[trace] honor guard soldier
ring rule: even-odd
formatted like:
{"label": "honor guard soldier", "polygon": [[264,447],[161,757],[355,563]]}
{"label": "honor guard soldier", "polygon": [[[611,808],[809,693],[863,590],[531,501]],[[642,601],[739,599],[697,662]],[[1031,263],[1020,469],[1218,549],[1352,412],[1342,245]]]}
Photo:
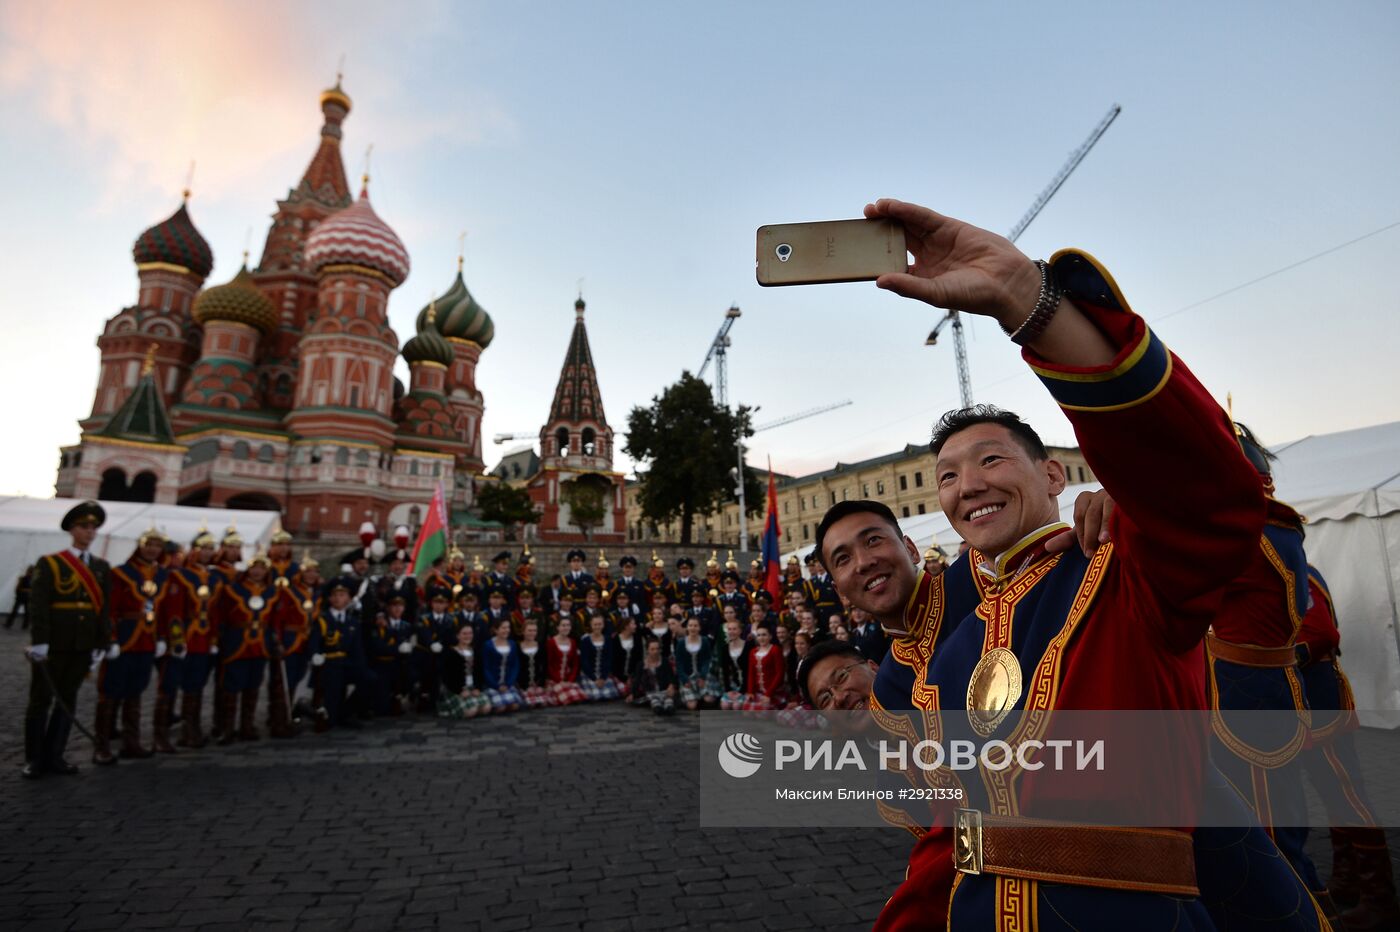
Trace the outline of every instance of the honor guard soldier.
{"label": "honor guard soldier", "polygon": [[294,609],[286,589],[272,583],[270,560],[264,552],[257,552],[249,562],[246,570],[235,580],[225,586],[217,607],[221,668],[223,675],[223,720],[226,726],[217,743],[227,746],[237,740],[257,740],[256,715],[258,697],[269,658],[280,662],[281,648],[277,633],[285,613]]}
{"label": "honor guard soldier", "polygon": [[642,604],[644,612],[649,612],[655,601],[655,597],[658,593],[670,603],[670,585],[664,572],[664,561],[660,559],[655,550],[653,550],[646,580],[642,583],[647,597]]}
{"label": "honor guard soldier", "polygon": [[181,590],[180,609],[185,635],[185,654],[179,664],[179,689],[181,693],[181,736],[175,744],[180,747],[200,748],[208,744],[201,725],[203,692],[216,665],[218,651],[215,606],[226,581],[224,574],[213,564],[219,553],[219,546],[208,530],[202,527],[193,540],[184,566],[172,573],[172,584]]}
{"label": "honor guard soldier", "polygon": [[[1223,592],[1258,552],[1267,507],[1260,483],[1235,441],[1229,419],[1190,372],[1131,309],[1106,271],[1091,257],[1071,249],[1036,264],[1001,237],[911,204],[883,199],[865,212],[902,221],[915,260],[908,274],[884,276],[885,287],[936,304],[972,309],[1001,323],[1073,425],[1081,448],[1117,505],[1111,541],[1094,550],[1049,548],[1069,528],[1056,520],[1067,473],[1030,427],[1009,412],[981,405],[946,413],[931,438],[940,503],[959,535],[970,542],[975,573],[955,567],[934,580],[917,570],[918,552],[886,505],[844,501],[826,512],[816,534],[816,551],[848,600],[906,637],[889,652],[911,670],[900,695],[882,666],[870,707],[916,709],[918,719],[942,716],[981,735],[1027,740],[1059,709],[1199,710],[1205,697],[1205,634],[1221,608]],[[1054,792],[1050,775],[1020,771],[959,777],[944,767],[923,776],[931,786],[961,786],[959,809],[921,837],[903,883],[882,909],[876,929],[1097,928],[1216,928],[1208,902],[1223,887],[1286,890],[1290,928],[1326,927],[1288,865],[1275,855],[1253,858],[1243,844],[1230,848],[1244,866],[1231,874],[1203,840],[1212,830],[1182,828],[1177,792],[1212,779],[1208,752],[1182,741],[1169,752],[1123,764],[1136,769],[1110,785],[1087,777],[1073,788],[1094,807],[1131,806],[1150,829],[1040,821],[1025,811]],[[1226,913],[1243,929],[1257,913],[1241,901]],[[1261,831],[1238,828],[1232,833],[1268,842]],[[820,707],[831,708],[833,690],[817,691]]]}
{"label": "honor guard soldier", "polygon": [[706,562],[706,572],[704,584],[707,591],[712,590],[718,592],[721,587],[722,568],[717,558],[717,551],[712,551],[710,556]]}
{"label": "honor guard soldier", "polygon": [[282,648],[282,669],[285,679],[286,694],[293,707],[296,708],[296,692],[309,667],[311,631],[322,607],[320,566],[307,549],[298,565],[298,572],[292,580],[287,592],[295,609],[284,616],[280,637]]}
{"label": "honor guard soldier", "polygon": [[410,618],[417,616],[419,604],[417,579],[407,574],[410,556],[406,550],[395,550],[390,553],[388,559],[388,572],[375,577],[373,585],[376,605],[383,611],[391,599],[397,596],[404,600],[406,616]]}
{"label": "honor guard soldier", "polygon": [[[372,618],[377,610],[374,597],[373,578],[369,572],[374,558],[373,549],[370,545],[366,544],[346,553],[342,558],[342,578],[350,588],[351,600],[350,607],[362,618]],[[365,540],[368,534],[362,527],[361,540]]]}
{"label": "honor guard soldier", "polygon": [[676,561],[677,578],[671,583],[667,600],[673,604],[679,603],[684,610],[691,606],[693,593],[698,591],[704,594],[705,590],[700,580],[693,575],[694,565],[694,560],[686,555]]}
{"label": "honor guard soldier", "polygon": [[290,580],[297,574],[298,566],[293,557],[293,536],[283,528],[279,519],[271,536],[267,553],[270,563],[272,580],[286,579]]}
{"label": "honor guard soldier", "polygon": [[431,712],[435,709],[439,685],[438,655],[445,649],[441,639],[456,628],[450,609],[452,597],[448,589],[430,583],[425,592],[428,608],[412,625],[411,642],[413,646],[410,656],[409,669],[418,713]]}
{"label": "honor guard soldier", "polygon": [[502,551],[493,556],[493,569],[482,583],[487,601],[492,591],[499,591],[504,595],[506,608],[514,607],[516,588],[515,580],[509,570],[511,557],[510,551]]}
{"label": "honor guard soldier", "polygon": [[935,577],[943,572],[950,563],[947,555],[938,544],[934,544],[925,550],[923,554],[923,568],[925,572]]}
{"label": "honor guard soldier", "polygon": [[806,557],[809,577],[804,584],[804,596],[807,603],[813,610],[822,629],[826,628],[831,614],[842,611],[841,603],[831,577],[821,565],[814,551]]}
{"label": "honor guard soldier", "polygon": [[389,716],[398,706],[398,696],[407,691],[404,685],[406,658],[412,650],[412,631],[403,618],[406,602],[402,594],[392,593],[385,604],[386,608],[366,629],[366,651],[374,715]]}
{"label": "honor guard soldier", "polygon": [[737,574],[732,571],[726,571],[721,580],[721,591],[717,598],[718,605],[717,610],[722,615],[725,607],[731,607],[735,610],[736,616],[741,621],[747,617],[749,606],[749,599],[740,589],[740,580]]}
{"label": "honor guard soldier", "polygon": [[468,575],[465,555],[455,544],[448,550],[445,567],[433,570],[425,584],[447,590],[453,600],[466,588]]}
{"label": "honor guard soldier", "polygon": [[784,604],[787,604],[787,598],[788,594],[795,591],[805,596],[803,589],[803,579],[801,567],[796,555],[791,555],[784,568],[784,574],[781,581]]}
{"label": "honor guard soldier", "polygon": [[521,555],[517,565],[514,578],[516,586],[517,598],[519,594],[527,590],[534,592],[535,586],[533,579],[536,558],[530,551],[528,544],[523,546]]}
{"label": "honor guard soldier", "polygon": [[610,564],[605,555],[604,551],[600,550],[595,579],[595,584],[599,591],[603,606],[607,607],[611,605],[617,584],[610,576]]}
{"label": "honor guard soldier", "polygon": [[[1308,566],[1310,606],[1302,622],[1295,647],[1299,668],[1311,714],[1310,745],[1302,752],[1306,773],[1322,800],[1330,826],[1333,868],[1327,887],[1335,905],[1342,910],[1338,927],[1353,930],[1400,928],[1400,910],[1385,829],[1379,827],[1363,779],[1355,744],[1355,732],[1359,725],[1350,684],[1339,662],[1340,636],[1330,590],[1318,569]],[[1278,829],[1301,834],[1298,844],[1306,840],[1307,828]]]}
{"label": "honor guard soldier", "polygon": [[624,555],[619,562],[621,574],[616,583],[616,591],[626,591],[632,605],[638,613],[644,612],[646,604],[646,588],[644,582],[635,575],[638,562],[634,556]]}
{"label": "honor guard soldier", "polygon": [[759,559],[751,560],[749,575],[740,588],[751,603],[760,591],[766,591],[766,579],[763,570],[763,562]]}
{"label": "honor guard soldier", "polygon": [[[213,564],[220,574],[226,586],[233,583],[244,569],[243,540],[237,529],[235,524],[229,524],[220,542],[220,548]],[[213,665],[214,692],[213,735],[222,736],[228,728],[233,727],[224,718],[227,706],[223,698],[223,680],[224,672],[222,663],[216,661]]]}
{"label": "honor guard soldier", "polygon": [[564,587],[572,597],[575,605],[581,605],[584,600],[584,595],[588,588],[595,583],[594,577],[584,569],[585,552],[581,549],[574,548],[567,551],[566,558],[569,567],[563,575],[562,582]]}
{"label": "honor guard soldier", "polygon": [[45,773],[72,774],[78,770],[63,757],[79,689],[96,654],[107,647],[106,638],[111,571],[107,562],[89,553],[98,528],[105,522],[105,511],[96,501],[85,501],[66,512],[60,527],[71,534],[70,548],[42,557],[35,566],[30,596],[31,644],[26,653],[31,662],[31,683],[25,717],[25,764],[21,775],[34,779]]}
{"label": "honor guard soldier", "polygon": [[312,666],[320,670],[324,705],[318,717],[316,731],[323,732],[332,727],[360,728],[347,700],[347,689],[353,685],[358,694],[366,689],[367,678],[364,671],[364,650],[359,617],[352,607],[351,590],[357,581],[342,576],[331,581],[326,588],[326,605],[313,625],[311,634]]}
{"label": "honor guard soldier", "polygon": [[533,590],[529,588],[523,588],[518,591],[517,596],[516,608],[510,613],[513,636],[518,639],[523,636],[525,623],[535,622],[537,626],[537,632],[544,632],[547,627],[547,619],[545,615],[535,604],[535,595]]}
{"label": "honor guard soldier", "polygon": [[141,696],[149,684],[156,659],[165,656],[169,642],[158,638],[158,631],[170,631],[172,612],[180,592],[169,587],[168,573],[159,563],[167,538],[153,526],[140,536],[133,556],[112,571],[109,614],[108,650],[98,670],[99,699],[96,707],[94,764],[107,765],[115,763],[109,744],[118,710],[121,716],[122,758],[136,759],[149,757],[153,752],[143,747],[140,740]]}

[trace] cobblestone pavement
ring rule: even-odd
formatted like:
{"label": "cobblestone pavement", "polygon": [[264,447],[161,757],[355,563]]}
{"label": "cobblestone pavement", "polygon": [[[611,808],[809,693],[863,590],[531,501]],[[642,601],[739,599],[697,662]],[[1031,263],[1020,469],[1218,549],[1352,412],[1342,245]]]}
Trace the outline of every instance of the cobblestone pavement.
{"label": "cobblestone pavement", "polygon": [[[20,720],[28,686],[19,631],[0,631],[0,698],[8,711],[0,742],[0,929],[178,928],[183,929],[701,929],[749,930],[868,928],[903,872],[911,840],[895,829],[705,830],[698,826],[695,717],[665,720],[617,705],[539,711],[469,723],[406,718],[373,722],[363,730],[206,749],[98,770],[88,763],[87,742],[75,731],[68,756],[84,768],[78,777],[22,781]],[[1373,777],[1376,792],[1395,792],[1400,766]],[[82,688],[79,715],[89,724],[94,692],[90,681]],[[1324,866],[1325,840],[1312,846]]]}

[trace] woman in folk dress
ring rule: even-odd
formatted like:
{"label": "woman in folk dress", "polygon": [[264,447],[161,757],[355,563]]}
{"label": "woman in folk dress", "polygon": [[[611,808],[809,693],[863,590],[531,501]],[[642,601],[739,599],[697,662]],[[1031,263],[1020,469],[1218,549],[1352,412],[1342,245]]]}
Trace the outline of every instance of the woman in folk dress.
{"label": "woman in folk dress", "polygon": [[530,619],[522,623],[522,639],[519,645],[521,655],[519,673],[516,684],[529,709],[557,705],[556,697],[547,687],[547,650],[538,640],[539,624],[537,620]]}
{"label": "woman in folk dress", "polygon": [[755,711],[782,708],[786,699],[786,663],[780,648],[773,644],[766,628],[760,628],[755,634],[755,646],[749,657],[746,684],[749,696],[743,706],[745,711]]}
{"label": "woman in folk dress", "polygon": [[472,626],[466,625],[459,630],[456,645],[441,655],[442,687],[437,709],[439,717],[469,719],[492,711],[492,702],[483,692],[483,662],[481,654],[475,645],[475,632]]}
{"label": "woman in folk dress", "polygon": [[621,694],[611,675],[612,670],[610,645],[605,630],[606,618],[600,610],[592,613],[589,619],[590,631],[579,639],[580,674],[579,685],[589,701],[605,701],[619,699]]}
{"label": "woman in folk dress", "polygon": [[519,710],[525,703],[523,696],[516,687],[520,658],[519,647],[511,637],[511,624],[509,616],[503,616],[491,622],[493,637],[482,649],[483,673],[487,695],[495,712]]}
{"label": "woman in folk dress", "polygon": [[561,615],[556,622],[556,634],[546,642],[548,688],[554,695],[558,705],[567,705],[582,701],[586,698],[577,681],[580,668],[578,650],[571,636],[572,620],[566,615]]}
{"label": "woman in folk dress", "polygon": [[712,674],[714,656],[713,643],[710,638],[701,633],[701,621],[696,615],[687,618],[685,634],[677,643],[675,649],[675,661],[681,701],[689,711],[694,711],[703,706],[712,706],[717,702],[719,694],[718,686]]}

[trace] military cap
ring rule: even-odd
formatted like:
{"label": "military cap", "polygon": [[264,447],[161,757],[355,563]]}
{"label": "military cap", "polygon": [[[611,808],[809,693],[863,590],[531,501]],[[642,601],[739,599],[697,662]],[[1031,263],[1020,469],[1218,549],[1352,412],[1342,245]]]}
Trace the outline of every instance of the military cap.
{"label": "military cap", "polygon": [[465,562],[465,555],[454,543],[447,553],[447,558],[449,563],[458,560]]}
{"label": "military cap", "polygon": [[93,523],[98,527],[105,523],[106,517],[105,510],[95,501],[89,500],[80,503],[72,508],[66,513],[61,522],[61,530],[68,531],[80,523]]}
{"label": "military cap", "polygon": [[312,556],[311,552],[308,548],[304,553],[299,565],[304,570],[310,568],[315,568],[319,569],[319,562]]}
{"label": "military cap", "polygon": [[138,539],[138,546],[143,546],[149,542],[157,541],[164,545],[169,543],[169,538],[153,524],[147,530],[142,533]]}
{"label": "military cap", "polygon": [[221,542],[223,546],[242,546],[243,540],[234,524],[230,524],[226,529]]}
{"label": "military cap", "polygon": [[933,560],[943,563],[947,563],[947,556],[940,546],[935,543],[924,551],[923,558],[925,562]]}
{"label": "military cap", "polygon": [[751,569],[757,570],[762,568],[762,561],[756,558],[751,561]]}
{"label": "military cap", "polygon": [[346,553],[342,558],[340,562],[343,564],[352,564],[359,560],[372,561],[372,555],[368,547],[357,547]]}
{"label": "military cap", "polygon": [[799,566],[799,560],[795,554],[790,556],[788,561],[786,565],[794,567]]}
{"label": "military cap", "polygon": [[771,604],[773,599],[772,594],[766,589],[758,589],[754,596],[755,600]]}
{"label": "military cap", "polygon": [[504,561],[508,561],[511,559],[511,555],[509,551],[500,551],[492,559],[493,563]]}
{"label": "military cap", "polygon": [[1261,477],[1270,478],[1272,471],[1270,460],[1277,458],[1260,444],[1258,440],[1249,428],[1241,422],[1234,422],[1234,428],[1236,437],[1247,459]]}
{"label": "military cap", "polygon": [[208,546],[213,547],[217,545],[217,542],[206,526],[202,525],[191,542],[191,549],[196,549]]}
{"label": "military cap", "polygon": [[396,592],[387,599],[387,604],[402,603],[400,604],[407,602],[403,594]]}
{"label": "military cap", "polygon": [[451,593],[444,587],[436,585],[427,586],[426,593],[426,599],[430,601],[440,598],[451,602]]}
{"label": "military cap", "polygon": [[389,560],[397,560],[405,562],[409,562],[411,558],[410,552],[405,549],[398,549],[389,553]]}
{"label": "military cap", "polygon": [[632,556],[628,555],[622,557],[619,562],[620,566],[625,567],[636,567],[638,564],[638,560]]}
{"label": "military cap", "polygon": [[803,561],[806,565],[811,566],[818,563],[818,559],[815,550],[808,553],[803,559]]}
{"label": "military cap", "polygon": [[270,538],[270,544],[289,544],[293,542],[293,535],[281,526],[280,521],[276,523],[276,527]]}
{"label": "military cap", "polygon": [[683,556],[676,561],[676,567],[678,568],[685,567],[693,569],[695,565],[694,560],[689,557],[685,557]]}
{"label": "military cap", "polygon": [[260,563],[265,566],[270,566],[270,559],[265,550],[258,549],[253,556],[248,562],[249,566]]}
{"label": "military cap", "polygon": [[710,556],[706,562],[707,568],[711,568],[718,569],[720,565],[717,556],[717,551],[712,551]]}
{"label": "military cap", "polygon": [[582,560],[586,559],[586,555],[582,549],[574,548],[568,551],[565,558],[570,561],[577,559]]}
{"label": "military cap", "polygon": [[333,579],[328,582],[326,586],[326,594],[328,595],[338,589],[346,591],[347,593],[352,592],[355,587],[352,585],[351,581],[342,576]]}
{"label": "military cap", "polygon": [[721,579],[723,581],[731,581],[738,585],[741,581],[737,573],[731,571],[727,571],[722,574]]}

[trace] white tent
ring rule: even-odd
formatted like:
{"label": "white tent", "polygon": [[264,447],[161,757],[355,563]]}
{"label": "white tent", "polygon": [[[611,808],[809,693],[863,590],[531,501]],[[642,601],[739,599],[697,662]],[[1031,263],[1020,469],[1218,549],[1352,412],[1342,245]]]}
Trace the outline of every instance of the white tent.
{"label": "white tent", "polygon": [[[134,549],[138,537],[153,524],[173,540],[187,546],[201,527],[208,527],[218,538],[229,524],[235,525],[244,541],[244,557],[251,556],[257,547],[267,545],[278,517],[276,512],[200,508],[146,503],[101,502],[107,517],[94,543],[92,552],[114,564],[124,562]],[[69,535],[60,529],[61,518],[80,500],[55,498],[0,497],[0,605],[7,614],[13,602],[15,584],[23,570],[44,554],[57,552],[70,544]]]}
{"label": "white tent", "polygon": [[[1273,464],[1277,499],[1293,506],[1308,519],[1305,546],[1311,562],[1321,571],[1331,590],[1342,635],[1343,665],[1351,682],[1362,723],[1373,727],[1400,728],[1400,548],[1400,421],[1365,428],[1308,437],[1272,448],[1279,460]],[[952,556],[961,540],[942,511],[899,520],[900,526],[921,551],[936,541]],[[1077,494],[1101,488],[1093,483],[1068,487],[1060,496],[1061,519],[1071,523]],[[782,555],[783,563],[794,553],[801,559],[812,548],[808,546]]]}
{"label": "white tent", "polygon": [[1400,589],[1400,421],[1359,429],[1309,437],[1272,448],[1278,459],[1274,466],[1276,497],[1297,509],[1308,520],[1305,543],[1309,558],[1328,582],[1341,627],[1342,664],[1351,682],[1362,723],[1373,727],[1400,728],[1400,614],[1397,610],[1397,593]]}

